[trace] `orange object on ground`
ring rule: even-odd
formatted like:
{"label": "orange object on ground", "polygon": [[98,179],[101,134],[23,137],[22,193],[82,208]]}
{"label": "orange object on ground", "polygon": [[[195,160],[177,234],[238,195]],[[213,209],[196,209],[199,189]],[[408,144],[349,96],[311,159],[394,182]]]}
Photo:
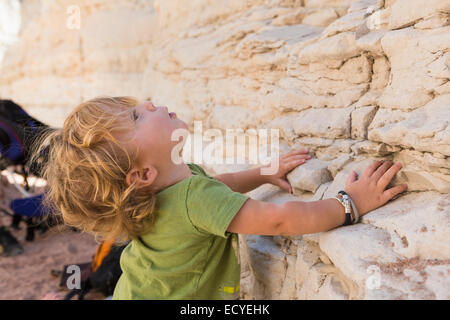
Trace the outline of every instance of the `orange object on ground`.
{"label": "orange object on ground", "polygon": [[106,240],[101,243],[97,248],[92,264],[92,271],[95,272],[102,263],[104,259],[109,253],[111,249],[115,242],[114,240]]}

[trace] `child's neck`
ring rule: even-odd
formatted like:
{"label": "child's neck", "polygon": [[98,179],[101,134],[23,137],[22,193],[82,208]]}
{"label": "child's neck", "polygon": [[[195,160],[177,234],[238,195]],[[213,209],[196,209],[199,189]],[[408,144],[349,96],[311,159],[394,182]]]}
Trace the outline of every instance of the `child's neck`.
{"label": "child's neck", "polygon": [[176,165],[172,163],[168,163],[168,165],[162,168],[159,168],[159,173],[155,181],[153,190],[155,193],[192,176],[190,169],[185,162]]}

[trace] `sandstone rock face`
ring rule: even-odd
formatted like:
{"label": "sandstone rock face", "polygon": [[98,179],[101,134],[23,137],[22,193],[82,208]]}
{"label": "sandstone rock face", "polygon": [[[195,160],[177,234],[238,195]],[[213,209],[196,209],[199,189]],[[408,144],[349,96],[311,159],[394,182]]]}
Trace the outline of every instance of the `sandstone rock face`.
{"label": "sandstone rock face", "polygon": [[331,175],[328,169],[328,163],[317,159],[311,159],[303,165],[299,166],[291,171],[287,176],[288,181],[290,181],[291,186],[298,189],[305,191],[309,191],[315,193],[318,188],[323,184],[331,180]]}
{"label": "sandstone rock face", "polygon": [[20,5],[19,0],[5,0],[0,3],[0,64],[6,51],[9,46],[17,40],[17,35],[19,31],[21,22]]}
{"label": "sandstone rock face", "polygon": [[[300,147],[307,147],[314,159],[289,173],[289,180],[296,192],[290,195],[273,186],[265,185],[249,193],[255,199],[279,203],[296,200],[315,201],[331,197],[344,188],[346,179],[352,170],[360,174],[375,159],[398,161],[404,166],[391,185],[407,182],[409,191],[363,217],[361,223],[318,234],[291,237],[241,236],[242,256],[242,297],[253,299],[450,299],[450,112],[450,9],[448,1],[428,1],[425,7],[420,0],[315,0],[197,1],[163,0],[78,1],[78,5],[68,11],[73,1],[23,0],[22,5],[22,23],[19,42],[10,44],[1,67],[0,96],[14,99],[35,116],[53,125],[61,125],[64,118],[77,103],[100,94],[129,95],[151,99],[157,104],[166,105],[193,128],[195,121],[202,121],[204,128],[249,130],[263,128],[279,129],[280,143],[276,151],[284,152]],[[230,172],[230,166],[202,164],[209,173]],[[245,164],[232,167],[234,171],[250,166]],[[81,24],[76,24],[77,7]]]}

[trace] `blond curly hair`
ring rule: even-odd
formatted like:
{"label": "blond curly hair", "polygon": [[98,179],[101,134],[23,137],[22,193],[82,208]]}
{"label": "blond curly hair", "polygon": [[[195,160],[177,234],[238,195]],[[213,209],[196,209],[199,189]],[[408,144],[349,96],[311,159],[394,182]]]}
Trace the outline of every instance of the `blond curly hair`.
{"label": "blond curly hair", "polygon": [[136,189],[136,182],[128,186],[125,176],[137,161],[138,150],[130,150],[132,135],[126,141],[122,138],[133,128],[132,109],[139,102],[133,97],[99,97],[83,103],[76,107],[66,119],[62,129],[48,129],[35,143],[31,160],[37,159],[46,146],[50,146],[47,163],[41,168],[41,175],[47,183],[43,204],[52,214],[61,215],[65,224],[95,235],[97,240],[114,239],[118,242],[124,242],[136,238],[149,231],[153,223],[157,196],[148,187]]}

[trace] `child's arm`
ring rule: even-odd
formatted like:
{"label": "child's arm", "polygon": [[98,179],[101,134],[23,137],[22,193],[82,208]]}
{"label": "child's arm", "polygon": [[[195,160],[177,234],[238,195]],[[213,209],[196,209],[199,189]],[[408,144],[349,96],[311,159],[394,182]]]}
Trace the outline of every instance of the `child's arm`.
{"label": "child's arm", "polygon": [[[289,201],[282,204],[277,204],[248,199],[231,222],[227,230],[234,233],[268,235],[298,235],[328,231],[342,225],[345,220],[345,214],[343,206],[336,199],[328,199],[310,202],[294,201]],[[406,183],[386,190],[385,189],[394,176],[401,168],[401,164],[397,163],[391,166],[390,162],[376,161],[365,169],[360,179],[356,179],[355,171],[348,177],[345,190],[353,200],[361,216],[383,205],[395,196],[407,189]]]}
{"label": "child's arm", "polygon": [[245,193],[255,189],[263,184],[268,183],[279,186],[280,187],[288,192],[292,193],[292,188],[285,177],[288,172],[300,165],[310,158],[308,150],[302,149],[294,150],[280,157],[278,163],[278,169],[275,174],[269,175],[261,175],[261,168],[271,166],[268,165],[238,172],[221,174],[214,177],[228,186],[231,190],[236,192]]}
{"label": "child's arm", "polygon": [[245,193],[257,188],[263,184],[268,183],[266,176],[260,174],[260,167],[247,170],[233,173],[227,173],[218,175],[213,177],[228,186],[231,190],[236,192]]}

